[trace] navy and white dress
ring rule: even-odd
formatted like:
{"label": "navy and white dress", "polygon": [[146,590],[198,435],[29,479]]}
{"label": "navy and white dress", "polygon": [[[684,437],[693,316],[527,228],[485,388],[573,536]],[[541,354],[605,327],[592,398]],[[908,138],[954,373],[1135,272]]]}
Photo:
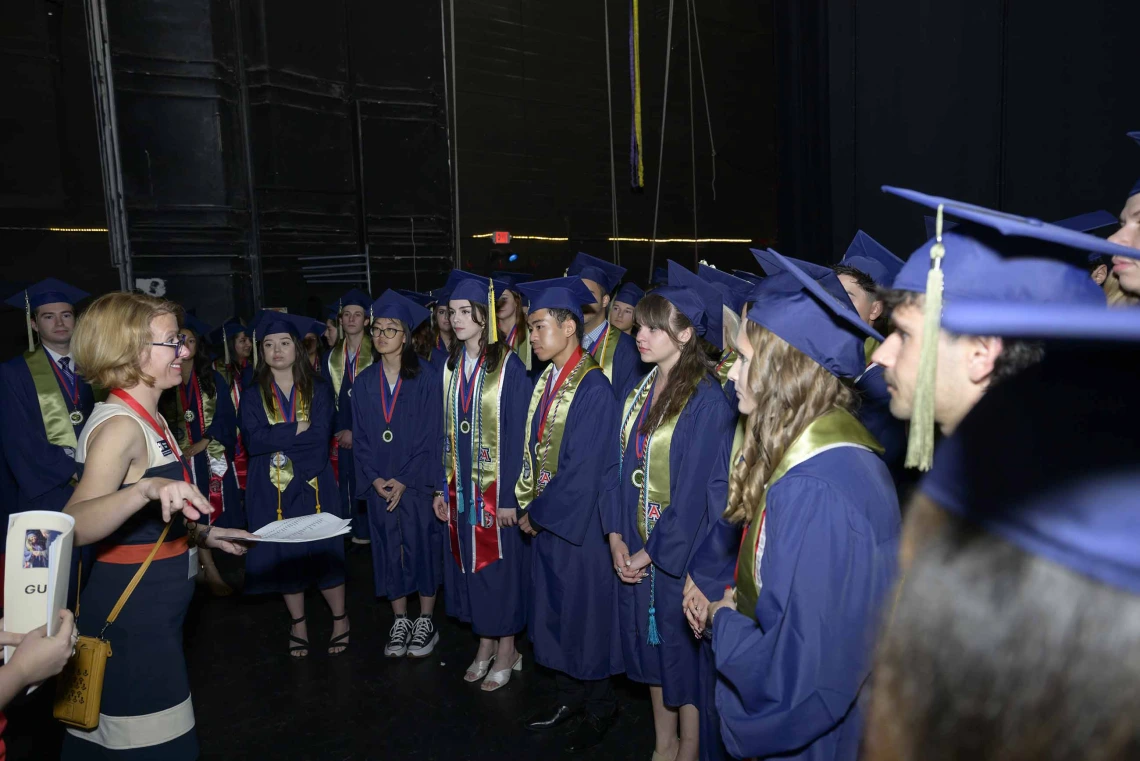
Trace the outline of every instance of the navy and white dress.
{"label": "navy and white dress", "polygon": [[[175,518],[163,546],[114,622],[104,633],[113,650],[106,667],[99,726],[89,731],[69,728],[64,740],[61,758],[65,761],[80,759],[128,759],[132,761],[175,761],[199,757],[194,714],[183,648],[183,623],[194,591],[198,560],[188,549],[183,519]],[[82,592],[78,626],[80,635],[98,636],[108,616],[164,528],[160,504],[155,500],[141,509],[96,547],[96,558]],[[89,437],[104,421],[116,416],[128,416],[137,422],[147,441],[148,465],[143,478],[183,479],[183,466],[172,434],[170,447],[137,413],[118,404],[97,404],[79,440],[76,461],[82,475]]]}

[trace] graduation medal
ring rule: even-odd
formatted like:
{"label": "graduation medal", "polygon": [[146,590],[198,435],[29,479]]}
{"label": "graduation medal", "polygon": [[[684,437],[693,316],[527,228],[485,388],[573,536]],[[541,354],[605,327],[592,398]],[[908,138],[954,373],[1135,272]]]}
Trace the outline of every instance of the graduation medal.
{"label": "graduation medal", "polygon": [[191,410],[187,409],[184,413],[183,417],[185,421],[189,423],[195,421],[195,413]]}
{"label": "graduation medal", "polygon": [[460,422],[459,428],[460,432],[465,435],[470,433],[471,429],[470,424],[466,419]]}
{"label": "graduation medal", "polygon": [[402,377],[398,379],[396,386],[392,393],[390,405],[387,396],[387,380],[382,368],[378,374],[382,407],[382,411],[384,416],[386,427],[382,435],[382,440],[386,443],[390,443],[394,440],[394,435],[390,428],[392,418],[398,399],[399,394],[402,387]]}
{"label": "graduation medal", "polygon": [[[299,393],[294,389],[291,408],[286,410],[275,383],[272,400],[267,400],[264,395],[260,394],[267,420],[272,425],[305,421],[310,421],[310,401],[302,398],[298,401]],[[282,495],[294,480],[294,470],[292,460],[283,452],[276,452],[270,457],[269,480],[277,490],[277,520],[283,520]],[[316,505],[315,512],[321,513],[318,484],[318,477],[316,476],[307,482],[315,491]]]}
{"label": "graduation medal", "polygon": [[74,425],[78,425],[82,424],[84,420],[84,416],[81,410],[73,410],[69,416],[70,422]]}

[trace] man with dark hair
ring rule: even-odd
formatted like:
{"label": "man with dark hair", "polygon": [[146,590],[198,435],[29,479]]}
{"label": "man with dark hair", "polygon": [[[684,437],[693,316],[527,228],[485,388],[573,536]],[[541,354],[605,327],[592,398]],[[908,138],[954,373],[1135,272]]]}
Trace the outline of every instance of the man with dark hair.
{"label": "man with dark hair", "polygon": [[537,662],[556,671],[556,703],[537,712],[526,721],[528,731],[550,731],[582,713],[582,720],[568,739],[567,749],[574,752],[598,745],[612,722],[618,706],[608,677],[621,670],[611,655],[615,577],[609,571],[610,552],[602,530],[599,499],[607,483],[611,451],[601,444],[617,424],[617,405],[611,388],[593,357],[582,348],[582,306],[594,303],[595,295],[575,276],[519,285],[532,306],[527,318],[533,350],[540,360],[551,363],[538,378],[529,407],[522,472],[514,488],[520,511],[519,528],[532,538],[528,628]]}
{"label": "man with dark hair", "polygon": [[582,348],[594,358],[611,384],[617,399],[623,401],[636,382],[647,370],[642,364],[635,340],[611,324],[607,318],[611,301],[611,295],[626,272],[625,268],[583,253],[578,253],[568,269],[566,275],[579,277],[594,296],[594,301],[582,307],[584,335],[581,341]]}
{"label": "man with dark hair", "polygon": [[[1021,304],[1079,302],[1104,304],[1104,296],[1082,268],[1063,263],[1088,251],[1111,254],[1123,251],[1120,247],[1090,235],[1009,214],[906,190],[886,187],[885,191],[939,210],[936,237],[919,248],[908,260],[883,298],[891,314],[892,331],[873,355],[873,361],[884,367],[894,417],[912,422],[906,465],[928,471],[933,454],[934,426],[949,435],[991,387],[1040,360],[1043,352],[1031,342],[997,335],[959,335],[941,328],[942,305],[983,301]],[[949,232],[943,232],[943,211],[964,221]],[[936,342],[928,342],[929,335],[937,335]]]}

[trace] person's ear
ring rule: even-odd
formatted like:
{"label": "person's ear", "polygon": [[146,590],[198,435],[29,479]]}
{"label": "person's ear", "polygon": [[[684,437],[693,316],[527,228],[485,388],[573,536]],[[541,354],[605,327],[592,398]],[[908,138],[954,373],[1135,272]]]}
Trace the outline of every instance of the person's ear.
{"label": "person's ear", "polygon": [[1099,286],[1103,286],[1109,275],[1109,270],[1107,264],[1101,264],[1092,270],[1091,276],[1092,280]]}
{"label": "person's ear", "polygon": [[695,333],[692,327],[688,327],[678,333],[678,341],[681,345],[682,348],[695,338]]}
{"label": "person's ear", "polygon": [[884,303],[880,300],[875,300],[872,305],[869,315],[869,322],[873,324],[875,322],[881,317],[884,311]]}
{"label": "person's ear", "polygon": [[970,381],[976,384],[980,384],[987,381],[993,372],[996,361],[1003,349],[1004,344],[1000,337],[982,336],[964,338],[968,343],[966,358],[967,373]]}

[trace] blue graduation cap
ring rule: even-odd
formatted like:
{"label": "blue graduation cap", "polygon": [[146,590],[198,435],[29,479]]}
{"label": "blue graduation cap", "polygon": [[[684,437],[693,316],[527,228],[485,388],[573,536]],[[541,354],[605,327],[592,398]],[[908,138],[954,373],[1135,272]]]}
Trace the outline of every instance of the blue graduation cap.
{"label": "blue graduation cap", "polygon": [[747,271],[735,269],[732,274],[739,279],[747,281],[754,285],[760,283],[763,279],[763,277]]}
{"label": "blue graduation cap", "polygon": [[33,351],[35,347],[31,319],[32,313],[38,308],[47,304],[64,303],[73,306],[91,294],[54,278],[47,278],[16,293],[5,299],[5,303],[18,309],[24,309],[27,321],[28,350]]}
{"label": "blue graduation cap", "polygon": [[308,325],[301,337],[311,334],[315,336],[319,339],[325,332],[327,330],[327,326],[323,321],[312,318],[308,318]]}
{"label": "blue graduation cap", "polygon": [[384,292],[376,301],[371,304],[371,311],[373,320],[384,318],[399,320],[408,326],[409,330],[413,332],[426,320],[430,317],[431,313],[429,309],[412,299],[396,291],[389,289]]}
{"label": "blue graduation cap", "polygon": [[627,282],[621,286],[613,300],[616,302],[621,302],[635,307],[640,300],[645,297],[645,292],[636,283]]}
{"label": "blue graduation cap", "polygon": [[702,280],[715,286],[725,297],[724,304],[730,307],[732,311],[739,313],[742,309],[748,297],[754,286],[753,282],[739,278],[734,275],[719,270],[702,262],[698,267],[698,275]]}
{"label": "blue graduation cap", "polygon": [[224,360],[227,366],[231,363],[229,344],[231,339],[246,331],[246,328],[236,317],[228,319],[220,326],[208,334],[208,341],[215,346],[222,344],[224,351]]}
{"label": "blue graduation cap", "polygon": [[1081,232],[1090,232],[1104,227],[1118,224],[1118,217],[1105,210],[1099,210],[1056,221],[1052,223],[1060,227]]}
{"label": "blue graduation cap", "polygon": [[867,274],[880,287],[889,287],[905,262],[896,256],[870,236],[859,229],[840,263]]}
{"label": "blue graduation cap", "polygon": [[467,301],[487,307],[488,319],[487,332],[489,344],[497,342],[498,331],[496,314],[497,294],[509,288],[505,283],[453,268],[443,289],[448,301]]}
{"label": "blue graduation cap", "polygon": [[650,285],[665,285],[668,281],[668,272],[666,268],[660,267],[655,267],[650,281]]}
{"label": "blue graduation cap", "polygon": [[185,328],[188,328],[194,332],[200,341],[211,341],[210,337],[214,332],[213,328],[198,318],[192,313],[186,312],[183,316],[183,324]]}
{"label": "blue graduation cap", "polygon": [[[1140,459],[1140,440],[1122,432],[1135,430],[1140,414],[1127,390],[1135,376],[1130,362],[1121,362],[1119,347],[1082,346],[1076,350],[1047,355],[1044,361],[987,392],[971,412],[939,448],[933,471],[922,481],[922,490],[948,511],[1023,550],[1109,586],[1140,594],[1140,477],[1135,465]],[[1079,443],[1074,446],[1073,433],[1079,431]]]}
{"label": "blue graduation cap", "polygon": [[504,271],[499,270],[491,272],[491,277],[498,282],[502,282],[506,285],[507,289],[519,292],[518,288],[519,284],[534,280],[534,276],[527,273]]}
{"label": "blue graduation cap", "polygon": [[313,320],[307,317],[293,315],[272,310],[262,310],[254,319],[248,328],[253,341],[253,362],[256,367],[258,363],[258,344],[270,336],[280,334],[287,334],[291,336],[298,342],[303,338]]}
{"label": "blue graduation cap", "polygon": [[562,309],[570,311],[576,318],[580,325],[583,321],[582,306],[595,303],[594,296],[582,281],[581,276],[564,277],[523,283],[518,286],[523,296],[530,300],[530,314],[543,309]]}
{"label": "blue graduation cap", "polygon": [[566,272],[566,276],[575,276],[598,283],[606,293],[612,293],[626,273],[626,268],[584,253],[577,253]]}
{"label": "blue graduation cap", "polygon": [[431,293],[423,293],[407,289],[395,289],[395,292],[413,301],[422,307],[430,309],[437,303],[437,298]]}
{"label": "blue graduation cap", "polygon": [[791,260],[776,253],[770,252],[783,271],[768,277],[755,288],[756,300],[747,315],[748,319],[766,328],[811,358],[832,374],[841,378],[856,378],[866,370],[864,347],[867,336],[882,341],[883,337],[861,319],[849,301],[842,302],[824,288],[811,273],[804,270]]}
{"label": "blue graduation cap", "polygon": [[338,318],[339,308],[337,304],[333,304],[324,306],[324,313],[327,320],[337,320]]}
{"label": "blue graduation cap", "polygon": [[346,306],[358,306],[367,311],[372,302],[372,298],[366,293],[361,290],[355,288],[342,295],[338,302],[338,315]]}
{"label": "blue graduation cap", "polygon": [[708,332],[709,319],[704,300],[700,294],[692,288],[669,285],[657,288],[653,291],[653,295],[661,296],[669,302],[692,323],[695,332],[698,336],[707,337]]}
{"label": "blue graduation cap", "polygon": [[[831,268],[782,255],[772,249],[764,251],[752,249],[754,256],[770,276],[783,273],[788,271],[787,264],[791,263],[799,270],[812,278],[837,301],[854,309],[849,297],[837,275]],[[755,301],[758,288],[754,286],[746,301]],[[781,280],[785,285],[791,281]]]}
{"label": "blue graduation cap", "polygon": [[[937,210],[935,239],[924,244],[908,259],[894,281],[893,289],[925,294],[924,331],[928,336],[938,333],[944,303],[973,302],[1016,304],[1046,303],[1103,304],[1103,291],[1089,278],[1085,268],[1065,264],[1091,251],[1099,254],[1136,257],[1136,251],[1078,231],[1028,218],[904,189],[883,186],[884,191]],[[906,465],[926,470],[930,467],[933,451],[933,411],[936,362],[927,355],[936,352],[935,341],[924,342],[920,360]],[[948,233],[941,229],[944,213],[963,219],[963,224]]]}
{"label": "blue graduation cap", "polygon": [[[669,275],[668,290],[688,290],[697,295],[701,302],[705,330],[697,332],[723,351],[723,328],[722,307],[725,302],[725,294],[711,283],[701,278],[673,260],[667,262]],[[655,292],[674,302],[667,293],[662,293],[663,288]],[[684,311],[680,306],[674,303],[679,310]],[[698,322],[690,318],[695,326]]]}

